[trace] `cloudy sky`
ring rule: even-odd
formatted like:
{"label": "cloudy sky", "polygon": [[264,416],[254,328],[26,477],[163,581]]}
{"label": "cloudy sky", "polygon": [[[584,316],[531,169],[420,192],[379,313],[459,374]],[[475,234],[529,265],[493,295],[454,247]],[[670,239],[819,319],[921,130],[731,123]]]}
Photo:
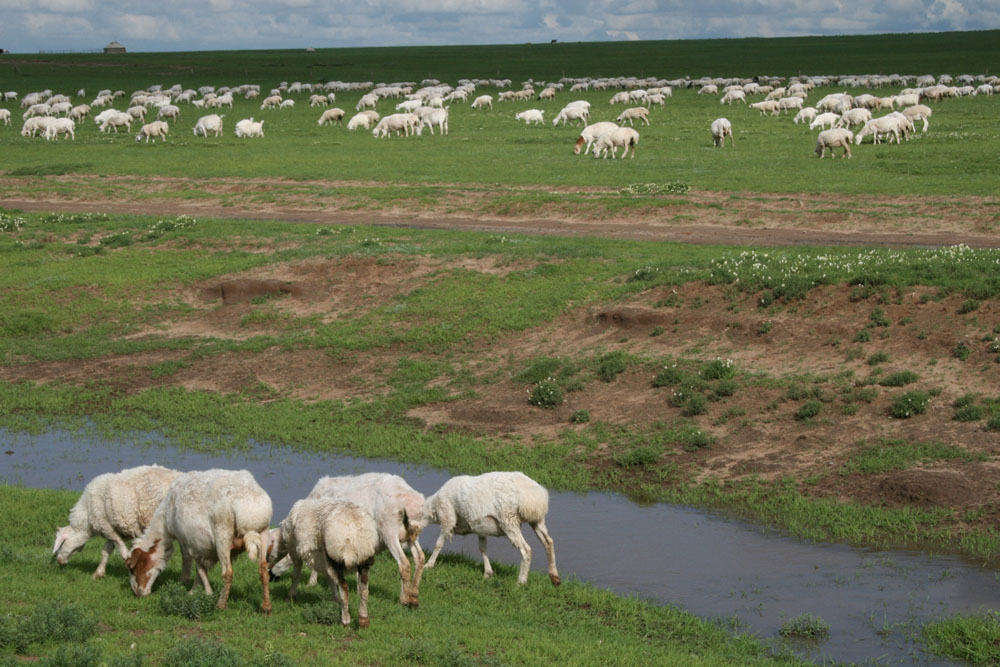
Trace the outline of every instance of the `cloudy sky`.
{"label": "cloudy sky", "polygon": [[722,37],[816,35],[940,31],[1000,28],[1000,0],[882,0],[865,2],[829,0],[158,0],[0,0],[0,47],[16,52],[100,48],[113,39],[124,43],[130,51],[150,51],[444,44],[477,44],[564,41],[588,41]]}

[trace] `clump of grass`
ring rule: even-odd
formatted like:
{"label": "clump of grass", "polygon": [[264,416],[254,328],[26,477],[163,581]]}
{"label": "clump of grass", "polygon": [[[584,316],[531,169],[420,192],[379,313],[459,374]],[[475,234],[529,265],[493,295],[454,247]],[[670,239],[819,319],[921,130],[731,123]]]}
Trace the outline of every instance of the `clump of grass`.
{"label": "clump of grass", "polygon": [[8,232],[20,230],[26,223],[26,221],[23,217],[14,215],[4,212],[0,212],[0,232]]}
{"label": "clump of grass", "polygon": [[557,358],[546,357],[542,357],[532,361],[528,368],[513,377],[513,381],[518,383],[533,384],[555,375],[562,366],[561,360]]}
{"label": "clump of grass", "polygon": [[889,327],[891,323],[884,310],[880,308],[875,308],[870,314],[869,319],[872,326],[883,327]]}
{"label": "clump of grass", "polygon": [[788,620],[783,623],[778,631],[780,636],[788,638],[818,640],[828,638],[830,631],[830,626],[821,617],[806,613]]}
{"label": "clump of grass", "polygon": [[715,442],[715,438],[712,434],[693,427],[681,430],[678,440],[686,451],[690,452],[707,447]]}
{"label": "clump of grass", "polygon": [[959,343],[952,351],[952,356],[962,361],[966,361],[970,357],[972,352],[971,348],[964,343]]}
{"label": "clump of grass", "polygon": [[953,420],[961,422],[969,422],[978,421],[986,417],[989,412],[988,406],[981,404],[969,404],[956,409],[953,415]]}
{"label": "clump of grass", "polygon": [[91,644],[78,645],[62,644],[49,656],[41,659],[38,664],[44,667],[98,667],[105,663],[102,659],[102,653],[100,648]]}
{"label": "clump of grass", "polygon": [[5,315],[0,315],[0,329],[7,335],[13,337],[28,337],[53,332],[57,326],[52,316],[43,311],[31,309],[15,311]]}
{"label": "clump of grass", "polygon": [[734,395],[738,388],[737,382],[733,380],[721,380],[712,387],[713,393],[718,397],[729,397]]}
{"label": "clump of grass", "polygon": [[855,342],[870,342],[871,338],[871,333],[869,329],[866,328],[859,331],[855,336],[853,340]]}
{"label": "clump of grass", "polygon": [[636,447],[616,457],[615,462],[620,466],[626,468],[644,467],[659,460],[662,455],[662,446],[654,444],[649,444]]}
{"label": "clump of grass", "polygon": [[1000,665],[1000,617],[995,611],[982,616],[966,616],[960,615],[928,623],[922,628],[921,639],[931,653],[951,659],[965,661],[973,665]]}
{"label": "clump of grass", "polygon": [[675,366],[665,367],[655,375],[651,385],[654,387],[675,386],[685,381],[686,374]]}
{"label": "clump of grass", "polygon": [[975,311],[980,308],[981,302],[975,299],[968,299],[963,302],[958,310],[958,314],[967,314]]}
{"label": "clump of grass", "polygon": [[908,391],[894,398],[890,406],[890,415],[895,418],[900,419],[906,419],[916,415],[923,414],[926,410],[930,401],[930,397],[927,393],[919,391]]}
{"label": "clump of grass", "polygon": [[759,325],[757,331],[757,335],[761,336],[765,335],[771,331],[773,327],[773,322],[770,320],[763,320]]}
{"label": "clump of grass", "polygon": [[817,416],[822,410],[822,402],[815,400],[810,400],[800,406],[794,416],[797,421],[807,421]]}
{"label": "clump of grass", "polygon": [[889,361],[889,357],[888,353],[882,352],[878,352],[870,355],[867,360],[867,365],[874,366]]}
{"label": "clump of grass", "polygon": [[713,380],[728,379],[734,376],[736,371],[734,363],[731,359],[725,359],[717,358],[706,363],[702,368],[700,374],[703,379],[708,380]]}
{"label": "clump of grass", "polygon": [[905,386],[914,383],[920,378],[915,372],[909,371],[897,371],[886,376],[879,380],[878,384],[887,387],[896,387]]}
{"label": "clump of grass", "polygon": [[919,463],[954,460],[966,462],[982,462],[989,458],[985,453],[973,453],[953,445],[937,442],[911,442],[903,440],[882,440],[870,446],[862,442],[860,450],[841,468],[840,474],[844,475],[853,473],[870,474],[878,474],[893,470],[905,469]]}
{"label": "clump of grass", "polygon": [[200,589],[193,590],[190,595],[183,585],[175,581],[163,586],[157,595],[157,602],[160,612],[166,615],[179,616],[190,619],[202,619],[210,617],[216,610],[216,598]]}
{"label": "clump of grass", "polygon": [[304,605],[302,609],[303,618],[307,623],[311,623],[325,625],[339,625],[341,621],[341,604],[328,600],[317,603]]}
{"label": "clump of grass", "polygon": [[548,377],[534,384],[528,391],[529,403],[536,406],[546,408],[553,408],[564,403],[564,395],[562,389],[557,381],[553,377]]}
{"label": "clump of grass", "polygon": [[38,604],[27,617],[20,619],[9,617],[0,626],[0,648],[11,648],[18,653],[22,653],[29,645],[49,642],[84,643],[97,632],[97,619],[81,605],[54,600],[50,600]]}
{"label": "clump of grass", "polygon": [[605,382],[611,382],[615,380],[619,374],[627,370],[630,359],[628,354],[619,350],[602,355],[598,360],[597,373],[598,379]]}
{"label": "clump of grass", "polygon": [[590,421],[590,414],[588,410],[580,409],[573,412],[570,417],[570,423],[585,423]]}

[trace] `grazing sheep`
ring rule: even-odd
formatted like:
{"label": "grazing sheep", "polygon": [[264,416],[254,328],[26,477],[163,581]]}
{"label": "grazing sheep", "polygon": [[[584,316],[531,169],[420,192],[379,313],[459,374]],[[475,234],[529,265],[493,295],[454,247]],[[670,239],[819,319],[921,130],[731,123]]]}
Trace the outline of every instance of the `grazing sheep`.
{"label": "grazing sheep", "polygon": [[72,119],[66,118],[54,118],[46,127],[43,135],[47,141],[54,139],[60,134],[64,135],[68,138],[75,140],[75,123]]}
{"label": "grazing sheep", "polygon": [[890,114],[878,118],[874,118],[866,122],[861,130],[855,135],[854,140],[856,144],[860,144],[865,136],[872,135],[874,144],[879,144],[880,136],[884,135],[894,137],[898,145],[900,142],[900,134],[905,134],[908,129],[907,125],[908,121],[905,116]]}
{"label": "grazing sheep", "polygon": [[631,158],[634,158],[635,150],[637,144],[639,140],[639,133],[631,128],[621,127],[610,132],[603,134],[594,141],[593,151],[595,159],[603,154],[606,160],[609,150],[613,159],[616,157],[617,148],[624,147],[622,159],[628,154],[630,146],[632,150]]}
{"label": "grazing sheep", "polygon": [[116,547],[123,560],[128,559],[129,551],[125,541],[139,536],[145,530],[170,483],[182,473],[154,465],[133,468],[97,476],[87,484],[80,498],[70,511],[69,525],[58,528],[52,552],[56,562],[64,566],[72,555],[80,550],[94,535],[101,535],[106,539],[98,566],[91,578],[98,579],[104,577],[108,559]]}
{"label": "grazing sheep", "polygon": [[86,104],[82,104],[73,107],[66,115],[76,121],[79,121],[86,117],[91,111],[91,107]]}
{"label": "grazing sheep", "polygon": [[805,122],[812,122],[815,118],[817,114],[817,110],[813,107],[805,107],[800,109],[793,119],[793,123],[797,124]]}
{"label": "grazing sheep", "polygon": [[330,100],[324,95],[314,94],[309,97],[309,103],[310,107],[321,106],[327,106],[331,100]]}
{"label": "grazing sheep", "polygon": [[428,126],[432,136],[434,133],[433,126],[437,125],[442,135],[448,134],[449,108],[437,108],[426,106],[417,109],[416,114],[420,120],[419,130]]}
{"label": "grazing sheep", "polygon": [[617,124],[610,122],[599,122],[587,126],[582,130],[574,145],[574,154],[580,154],[582,150],[585,154],[589,152],[593,143],[604,134],[620,128]]}
{"label": "grazing sheep", "polygon": [[356,570],[359,601],[358,622],[360,627],[369,627],[369,621],[367,608],[369,572],[377,552],[386,547],[379,536],[378,527],[373,517],[354,503],[326,498],[308,498],[295,502],[287,518],[281,522],[274,545],[269,554],[269,560],[275,562],[287,555],[292,562],[293,572],[288,598],[291,602],[296,595],[303,561],[307,562],[314,572],[322,570],[327,573],[333,595],[341,604],[341,622],[346,628],[350,623],[348,584],[345,575],[347,570]]}
{"label": "grazing sheep", "polygon": [[107,110],[110,112],[100,124],[99,129],[102,133],[107,131],[108,128],[112,128],[117,135],[118,127],[125,127],[127,131],[130,131],[133,118],[130,114],[113,110]]}
{"label": "grazing sheep", "polygon": [[171,104],[161,106],[157,114],[157,119],[164,119],[169,118],[173,120],[178,120],[180,113],[180,109],[178,106]]}
{"label": "grazing sheep", "polygon": [[345,115],[345,110],[335,107],[323,112],[318,121],[318,125],[332,124],[333,123],[341,124]]}
{"label": "grazing sheep", "polygon": [[923,120],[923,125],[922,132],[926,132],[929,126],[928,118],[933,114],[932,109],[924,105],[918,104],[904,109],[902,113],[910,122],[911,124],[916,122],[918,120]]}
{"label": "grazing sheep", "polygon": [[135,542],[126,563],[130,573],[130,584],[135,596],[142,597],[149,595],[154,581],[168,564],[175,541],[179,543],[182,554],[194,561],[198,576],[207,594],[212,592],[207,573],[208,568],[217,561],[221,564],[223,587],[217,605],[218,609],[226,609],[233,579],[232,554],[245,550],[251,560],[257,562],[263,595],[261,610],[270,614],[269,580],[266,557],[268,549],[268,529],[272,514],[272,501],[249,472],[213,469],[182,474],[172,482],[156,509],[146,530]]}
{"label": "grazing sheep", "polygon": [[362,96],[356,106],[356,110],[360,111],[368,107],[374,109],[378,101],[378,96],[372,93],[369,93]]}
{"label": "grazing sheep", "polygon": [[711,123],[710,129],[713,139],[714,146],[719,147],[724,147],[725,139],[727,135],[730,139],[731,145],[734,149],[734,140],[731,122],[725,118],[719,118]]}
{"label": "grazing sheep", "polygon": [[817,115],[809,125],[809,129],[821,128],[832,129],[841,118],[839,114],[832,112],[825,112]]}
{"label": "grazing sheep", "polygon": [[49,116],[30,117],[22,124],[21,136],[26,137],[33,137],[39,134],[43,135],[49,124],[56,119]]}
{"label": "grazing sheep", "polygon": [[51,106],[47,103],[38,103],[29,106],[22,116],[22,121],[32,117],[47,116],[51,115]]}
{"label": "grazing sheep", "polygon": [[736,101],[739,101],[746,104],[745,93],[741,90],[731,90],[726,92],[720,100],[720,104],[730,104]]}
{"label": "grazing sheep", "polygon": [[169,130],[167,122],[157,120],[147,124],[143,125],[136,137],[137,144],[144,138],[147,144],[151,138],[161,137],[164,143]]}
{"label": "grazing sheep", "polygon": [[780,114],[780,106],[778,101],[774,100],[766,100],[764,101],[757,102],[749,104],[749,108],[758,110],[762,116],[763,116],[769,113],[773,116]]}
{"label": "grazing sheep", "polygon": [[589,108],[579,105],[572,104],[564,107],[553,120],[553,126],[556,126],[561,119],[564,126],[569,121],[579,120],[583,126],[589,119]]}
{"label": "grazing sheep", "polygon": [[831,156],[834,156],[834,147],[841,147],[845,150],[841,157],[852,158],[850,145],[854,137],[850,130],[839,128],[821,131],[818,136],[815,151],[818,156],[822,159],[825,155],[826,150],[829,149]]}
{"label": "grazing sheep", "polygon": [[11,114],[10,110],[6,109],[0,109],[0,120],[7,126],[11,125]]}
{"label": "grazing sheep", "polygon": [[718,94],[718,86],[714,84],[707,84],[700,88],[697,94],[700,95],[714,95]]}
{"label": "grazing sheep", "polygon": [[778,100],[779,108],[784,112],[790,109],[802,109],[803,99],[797,96],[791,96],[789,97],[783,97]]}
{"label": "grazing sheep", "polygon": [[863,125],[872,118],[871,111],[866,108],[855,108],[844,112],[841,117],[841,119],[837,122],[836,127],[850,127],[856,125]]}
{"label": "grazing sheep", "polygon": [[545,111],[536,109],[529,109],[515,114],[515,120],[523,120],[527,124],[535,123],[537,125],[544,123],[543,112]]}
{"label": "grazing sheep", "polygon": [[394,133],[403,136],[409,136],[412,134],[420,134],[420,119],[416,114],[410,113],[403,113],[399,114],[391,114],[381,119],[372,131],[373,137],[378,138],[383,137],[387,137]]}
{"label": "grazing sheep", "polygon": [[267,97],[263,100],[261,104],[260,109],[278,108],[281,103],[282,103],[282,99],[280,95],[272,95]]}
{"label": "grazing sheep", "polygon": [[471,105],[471,108],[476,109],[481,109],[487,107],[489,107],[492,111],[493,107],[493,100],[492,96],[488,95],[482,95],[475,98]]}
{"label": "grazing sheep", "polygon": [[207,138],[208,132],[213,132],[217,138],[223,134],[223,121],[224,115],[210,114],[199,118],[193,129],[194,136],[200,135]]}
{"label": "grazing sheep", "polygon": [[635,119],[639,119],[644,121],[646,125],[650,125],[648,114],[649,114],[649,109],[645,107],[635,107],[624,110],[616,119],[619,124],[627,120],[630,126],[634,126],[633,121]]}
{"label": "grazing sheep", "polygon": [[420,99],[413,99],[404,101],[396,105],[395,110],[406,113],[413,113],[423,105],[423,101]]}
{"label": "grazing sheep", "polygon": [[[397,562],[401,581],[400,603],[413,607],[419,606],[418,591],[424,565],[424,555],[417,539],[423,526],[424,496],[411,488],[400,476],[383,473],[366,473],[356,476],[322,477],[309,494],[309,498],[324,498],[347,501],[356,504],[375,518],[380,538]],[[276,576],[287,570],[289,563],[284,561],[276,564],[271,570]],[[412,569],[403,549],[403,543],[408,543],[414,562]],[[313,574],[310,579],[310,585],[315,582]]]}
{"label": "grazing sheep", "polygon": [[[521,472],[492,472],[474,477],[458,476],[451,479],[426,501],[421,528],[430,523],[440,523],[441,533],[425,566],[432,569],[444,544],[455,535],[475,534],[479,536],[479,548],[483,557],[485,578],[491,577],[493,572],[486,550],[487,536],[506,535],[521,555],[518,584],[526,584],[531,562],[531,549],[521,533],[521,523],[529,523],[546,550],[549,576],[553,585],[558,586],[561,582],[557,569],[553,542],[545,525],[545,518],[548,511],[548,491],[543,487]],[[619,128],[633,133],[629,128]]]}
{"label": "grazing sheep", "polygon": [[142,106],[134,106],[129,108],[125,111],[131,115],[135,120],[144,121],[147,111],[146,107]]}
{"label": "grazing sheep", "polygon": [[371,116],[365,113],[359,113],[354,116],[348,121],[347,128],[349,130],[353,130],[361,128],[368,130],[373,122]]}
{"label": "grazing sheep", "polygon": [[252,118],[240,120],[235,126],[235,135],[240,138],[251,137],[264,138],[262,126],[264,121],[256,121]]}
{"label": "grazing sheep", "polygon": [[279,109],[283,109],[294,108],[295,104],[295,100],[291,99],[284,100],[279,104]]}

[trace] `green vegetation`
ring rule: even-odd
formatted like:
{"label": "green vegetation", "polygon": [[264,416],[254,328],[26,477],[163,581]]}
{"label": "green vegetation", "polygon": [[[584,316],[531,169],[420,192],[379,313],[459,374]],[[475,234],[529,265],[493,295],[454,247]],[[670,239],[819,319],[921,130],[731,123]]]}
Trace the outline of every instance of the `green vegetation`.
{"label": "green vegetation", "polygon": [[860,450],[840,470],[841,474],[859,473],[864,474],[878,474],[893,470],[904,469],[920,463],[929,463],[937,461],[954,460],[969,462],[980,462],[989,459],[987,454],[970,452],[957,446],[938,442],[910,442],[902,440],[882,440],[875,444],[859,443]]}
{"label": "green vegetation", "polygon": [[909,391],[893,398],[890,408],[890,415],[895,418],[900,419],[907,419],[916,415],[923,414],[926,410],[930,402],[930,398],[929,394],[919,391]]}
{"label": "green vegetation", "polygon": [[1000,619],[996,613],[992,612],[981,616],[971,616],[959,615],[926,624],[922,629],[921,638],[928,651],[945,658],[964,661],[971,665],[984,666],[1000,664]]}
{"label": "green vegetation", "polygon": [[828,638],[830,630],[829,624],[819,617],[808,613],[805,613],[788,620],[784,622],[779,630],[780,635],[787,638],[816,640]]}
{"label": "green vegetation", "polygon": [[[156,586],[150,598],[133,597],[121,559],[111,559],[106,578],[94,582],[89,577],[99,557],[100,543],[95,539],[64,569],[48,561],[52,527],[63,521],[77,494],[0,486],[0,506],[5,516],[18,515],[19,521],[5,523],[0,560],[0,598],[5,608],[0,620],[0,660],[6,664],[16,654],[64,659],[63,664],[113,664],[223,665],[358,664],[537,664],[671,664],[700,665],[739,664],[803,664],[790,657],[773,658],[755,638],[727,633],[718,625],[668,606],[660,607],[632,598],[623,598],[569,579],[556,589],[543,577],[532,575],[526,587],[516,585],[516,567],[496,563],[497,577],[484,582],[478,562],[447,555],[423,578],[420,609],[410,610],[398,604],[398,573],[387,553],[380,556],[372,569],[369,629],[329,627],[330,589],[324,586],[300,591],[297,604],[286,602],[288,582],[272,583],[274,608],[270,617],[258,613],[259,589],[255,568],[243,557],[234,562],[235,575],[229,608],[198,620],[162,611],[160,598],[169,592],[167,585]],[[171,583],[180,576],[177,556],[160,580]],[[218,585],[217,567],[209,576]]]}

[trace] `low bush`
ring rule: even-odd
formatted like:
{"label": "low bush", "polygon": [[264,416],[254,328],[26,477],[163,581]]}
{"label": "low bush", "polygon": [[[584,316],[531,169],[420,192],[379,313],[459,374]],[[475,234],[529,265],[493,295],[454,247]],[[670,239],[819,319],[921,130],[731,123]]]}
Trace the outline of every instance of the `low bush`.
{"label": "low bush", "polygon": [[893,399],[890,407],[890,415],[895,418],[900,419],[905,419],[925,412],[930,402],[930,397],[927,393],[918,391],[909,391],[898,396]]}

